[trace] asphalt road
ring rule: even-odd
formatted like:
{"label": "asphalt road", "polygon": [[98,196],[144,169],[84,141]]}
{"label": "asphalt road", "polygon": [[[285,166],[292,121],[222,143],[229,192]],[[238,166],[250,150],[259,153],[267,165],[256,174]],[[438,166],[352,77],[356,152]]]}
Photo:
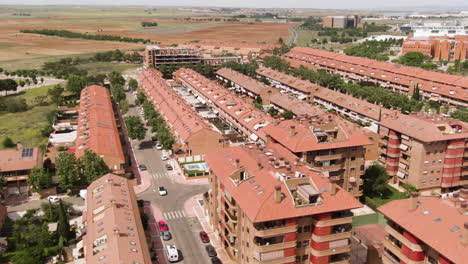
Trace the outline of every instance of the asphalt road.
{"label": "asphalt road", "polygon": [[[161,211],[164,219],[156,219],[157,221],[164,220],[168,225],[173,238],[169,241],[164,241],[165,245],[174,244],[179,249],[179,253],[182,257],[178,263],[191,264],[206,264],[211,262],[199,237],[199,232],[203,230],[196,217],[188,217],[184,209],[184,205],[185,201],[197,194],[203,193],[208,190],[208,185],[187,185],[178,183],[173,180],[174,172],[168,172],[165,168],[165,164],[172,161],[161,161],[162,151],[156,150],[154,142],[150,140],[151,136],[148,130],[146,139],[141,142],[139,147],[134,147],[136,159],[140,164],[145,164],[151,177],[151,187],[146,191],[137,195],[139,199],[149,201],[157,206]],[[135,106],[130,108],[127,115],[139,115],[140,108]],[[160,196],[158,190],[158,186],[163,186],[167,189],[168,195],[164,196]],[[130,104],[133,104],[134,97],[128,93],[127,98]],[[133,141],[132,144],[136,145],[139,142]]]}

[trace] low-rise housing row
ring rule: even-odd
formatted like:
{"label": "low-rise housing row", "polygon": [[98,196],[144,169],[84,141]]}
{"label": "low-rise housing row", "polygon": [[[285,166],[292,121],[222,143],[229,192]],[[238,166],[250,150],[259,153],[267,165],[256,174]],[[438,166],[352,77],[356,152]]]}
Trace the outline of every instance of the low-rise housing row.
{"label": "low-rise housing row", "polygon": [[154,69],[149,69],[140,74],[140,84],[149,99],[153,104],[171,129],[177,140],[178,145],[176,148],[181,149],[190,156],[205,154],[217,149],[223,147],[224,141],[223,137],[219,131],[217,131],[202,117],[175,91],[166,82],[162,77],[161,73]]}
{"label": "low-rise housing row", "polygon": [[251,144],[228,148],[209,154],[205,158],[212,172],[209,177],[210,189],[204,196],[204,204],[209,216],[209,220],[229,257],[233,262],[242,264],[257,263],[350,263],[350,240],[352,232],[352,209],[361,207],[360,203],[350,194],[337,186],[333,178],[328,179],[319,173],[311,170],[296,161],[296,156],[280,145],[275,143]]}
{"label": "low-rise housing row", "polygon": [[[143,227],[135,193],[132,182],[123,177],[112,174],[108,174],[91,183],[88,187],[86,197],[86,209],[83,214],[83,221],[86,231],[82,241],[77,245],[76,252],[81,252],[86,263],[102,263],[113,264],[118,263],[141,264],[148,264],[152,263]],[[79,254],[74,258],[81,258]]]}
{"label": "low-rise housing row", "polygon": [[259,140],[263,142],[272,141],[277,142],[296,155],[300,160],[318,171],[326,172],[330,176],[338,176],[339,184],[357,196],[362,195],[362,182],[360,178],[364,171],[364,164],[365,146],[371,144],[368,138],[350,124],[339,122],[334,115],[320,111],[316,114],[309,113],[298,120],[279,121],[253,106],[251,102],[246,102],[231,92],[192,70],[186,69],[181,69],[174,73],[175,79],[201,97],[224,119],[252,141]]}
{"label": "low-rise housing row", "polygon": [[364,58],[357,57],[331,52],[309,48],[300,47],[296,47],[283,56],[287,58],[295,60],[324,69],[332,73],[337,73],[347,79],[360,82],[373,82],[394,92],[403,93],[412,96],[416,88],[418,88],[423,99],[464,107],[468,106],[468,78],[454,75],[430,71],[419,68],[406,66]]}
{"label": "low-rise housing row", "polygon": [[463,189],[448,196],[424,196],[418,197],[418,193],[413,193],[411,198],[403,200],[396,200],[388,203],[378,208],[378,209],[385,217],[387,221],[385,228],[388,234],[385,238],[382,260],[384,264],[401,263],[438,263],[445,264],[466,263],[468,258],[468,189]]}
{"label": "low-rise housing row", "polygon": [[216,77],[223,82],[231,85],[232,86],[227,88],[235,88],[235,91],[240,93],[245,94],[252,98],[261,97],[262,99],[262,104],[266,105],[270,104],[270,99],[273,95],[278,93],[278,91],[272,87],[265,84],[255,79],[249,77],[236,71],[229,68],[222,68],[216,72]]}
{"label": "low-rise housing row", "polygon": [[86,150],[92,151],[103,158],[104,161],[112,172],[119,174],[124,172],[126,161],[122,148],[119,129],[117,125],[116,119],[110,94],[108,89],[101,86],[93,85],[83,89],[81,93],[80,100],[78,123],[77,132],[77,137],[75,143],[75,154],[76,158],[81,158],[84,154]]}
{"label": "low-rise housing row", "polygon": [[260,66],[256,71],[258,77],[264,77],[268,79],[273,87],[279,88],[283,93],[288,93],[296,96],[300,99],[308,99],[311,95],[317,89],[317,85],[312,83],[281,72],[267,67]]}

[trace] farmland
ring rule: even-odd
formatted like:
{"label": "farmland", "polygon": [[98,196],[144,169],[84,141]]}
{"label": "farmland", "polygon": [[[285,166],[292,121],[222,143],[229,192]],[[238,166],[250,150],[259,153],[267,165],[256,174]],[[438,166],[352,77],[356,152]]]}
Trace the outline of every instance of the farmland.
{"label": "farmland", "polygon": [[[20,30],[48,29],[67,30],[84,34],[95,34],[147,39],[165,44],[175,43],[179,44],[201,39],[212,40],[264,42],[271,43],[276,42],[279,38],[288,39],[289,35],[288,28],[295,25],[287,23],[251,23],[229,22],[189,22],[182,20],[186,17],[193,16],[193,13],[183,12],[173,8],[163,8],[149,12],[142,7],[113,8],[95,7],[56,7],[52,6],[42,7],[13,7],[5,6],[0,8],[0,67],[11,68],[24,68],[28,65],[37,67],[54,57],[62,57],[117,49],[126,50],[144,49],[144,44],[109,41],[101,41],[82,39],[74,39],[34,34],[20,33]],[[158,22],[158,27],[141,27],[141,21]],[[26,13],[31,16],[15,16],[14,13]],[[205,15],[197,13],[197,17]]]}

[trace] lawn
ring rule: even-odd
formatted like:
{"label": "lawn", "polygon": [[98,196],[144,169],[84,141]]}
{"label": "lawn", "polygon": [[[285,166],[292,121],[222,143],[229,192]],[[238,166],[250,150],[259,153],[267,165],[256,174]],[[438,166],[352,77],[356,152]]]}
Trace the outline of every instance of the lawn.
{"label": "lawn", "polygon": [[[46,95],[47,91],[51,86],[45,86],[37,88],[30,89],[25,92],[18,95],[13,96],[26,99],[28,105],[33,107],[29,110],[24,112],[12,113],[6,113],[0,114],[0,142],[2,142],[5,137],[8,136],[15,142],[20,141],[24,146],[29,147],[38,146],[42,144],[46,144],[48,140],[47,138],[42,136],[40,132],[43,127],[48,124],[47,115],[48,113],[56,108],[56,104],[52,104],[45,106],[40,106],[34,105],[34,98],[41,95]],[[0,144],[0,149],[4,147]]]}
{"label": "lawn", "polygon": [[408,194],[405,192],[400,192],[396,189],[389,185],[387,185],[387,191],[384,197],[367,197],[365,198],[366,202],[367,205],[374,209],[378,208],[378,207],[387,203],[394,200],[404,199],[408,198]]}
{"label": "lawn", "polygon": [[112,71],[116,71],[121,72],[128,70],[132,70],[142,66],[141,64],[120,63],[110,62],[91,62],[93,63],[89,63],[81,64],[77,66],[79,69],[83,69],[88,71],[90,75],[101,74],[106,74]]}
{"label": "lawn", "polygon": [[298,35],[297,39],[295,43],[299,46],[312,47],[312,48],[323,49],[343,50],[353,45],[353,43],[342,43],[344,44],[336,43],[331,43],[323,44],[311,43],[312,38],[313,39],[318,39],[323,40],[321,39],[326,38],[330,41],[330,37],[324,36],[318,36],[318,31],[306,30],[298,29],[296,30]]}
{"label": "lawn", "polygon": [[[0,61],[0,67],[6,70],[11,71],[22,69],[34,69],[39,68],[46,62],[56,61],[68,57],[73,57],[86,58],[90,57],[94,55],[94,53],[87,53],[83,54],[60,55],[54,56],[46,56],[40,55],[41,57],[25,59],[12,60],[6,61]],[[1,45],[0,48],[1,50]]]}
{"label": "lawn", "polygon": [[364,215],[356,216],[353,217],[353,221],[352,223],[353,227],[361,226],[371,224],[379,224],[383,226],[386,224],[386,221],[384,217],[381,213],[378,212],[376,213]]}

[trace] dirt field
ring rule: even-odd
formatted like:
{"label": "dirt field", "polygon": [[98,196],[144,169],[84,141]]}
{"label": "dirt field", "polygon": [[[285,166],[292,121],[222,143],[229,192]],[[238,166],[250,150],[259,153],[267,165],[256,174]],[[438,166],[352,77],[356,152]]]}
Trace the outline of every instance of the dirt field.
{"label": "dirt field", "polygon": [[[75,55],[117,49],[123,50],[144,48],[144,44],[138,44],[121,42],[99,41],[61,38],[32,34],[25,34],[18,32],[23,29],[63,29],[82,33],[112,35],[149,39],[166,44],[179,43],[184,43],[195,40],[213,40],[259,42],[274,43],[281,37],[288,40],[290,34],[288,28],[295,24],[271,23],[257,23],[253,24],[226,22],[189,22],[175,19],[183,19],[183,15],[161,12],[151,16],[139,9],[129,9],[126,14],[125,9],[121,9],[104,12],[99,12],[98,8],[92,9],[67,10],[61,9],[27,9],[19,12],[31,12],[31,16],[21,17],[12,15],[16,11],[0,8],[0,67],[8,68],[17,68],[24,65],[28,60],[40,62],[44,60],[49,60],[55,56]],[[157,21],[159,26],[152,28],[142,28],[140,24],[143,21]],[[167,16],[174,15],[172,19]]]}

